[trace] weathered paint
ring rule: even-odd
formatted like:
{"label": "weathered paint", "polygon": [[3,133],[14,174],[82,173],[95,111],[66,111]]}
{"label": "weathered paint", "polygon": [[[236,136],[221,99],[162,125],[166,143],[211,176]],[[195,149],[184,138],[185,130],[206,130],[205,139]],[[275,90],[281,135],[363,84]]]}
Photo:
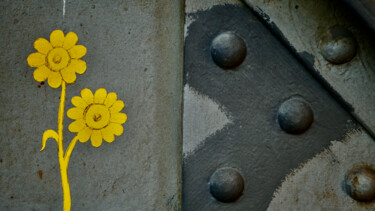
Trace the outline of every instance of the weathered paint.
{"label": "weathered paint", "polygon": [[[274,1],[252,0],[244,0],[274,31],[278,32],[281,39],[286,42],[289,46],[311,71],[328,86],[333,89],[332,93],[339,99],[343,99],[348,106],[346,106],[350,111],[363,125],[373,136],[375,133],[375,109],[372,108],[375,103],[375,96],[372,92],[375,88],[375,73],[373,70],[375,66],[375,49],[371,46],[375,45],[372,34],[363,27],[357,17],[344,6],[342,2],[337,0],[331,1],[320,0],[316,1],[302,0]],[[322,37],[330,28],[336,26],[342,26],[353,32],[358,45],[356,56],[349,62],[340,65],[332,64],[323,58],[321,53],[320,44]]]}
{"label": "weathered paint", "polygon": [[186,0],[185,5],[185,13],[194,13],[200,11],[208,10],[217,5],[242,5],[241,1],[239,0],[208,0],[204,1],[196,0]]}
{"label": "weathered paint", "polygon": [[205,1],[199,0],[185,0],[185,14],[184,34],[185,39],[189,32],[188,29],[190,24],[195,20],[193,16],[189,15],[190,14],[200,11],[208,10],[209,9],[216,5],[240,5],[242,4],[240,0],[203,0]]}
{"label": "weathered paint", "polygon": [[232,122],[231,121],[230,118],[225,110],[224,106],[218,104],[207,96],[201,95],[187,84],[184,87],[184,100],[183,127],[183,153],[185,157],[193,153],[204,141],[208,137]]}
{"label": "weathered paint", "polygon": [[267,210],[359,210],[375,210],[375,202],[358,202],[347,195],[343,188],[343,184],[346,173],[356,165],[363,165],[375,166],[375,143],[368,134],[362,131],[352,131],[347,134],[344,141],[340,140],[332,141],[329,147],[305,163],[288,175],[275,193],[274,197]]}
{"label": "weathered paint", "polygon": [[[33,51],[33,42],[40,37],[48,37],[51,31],[58,28],[66,32],[75,31],[88,50],[85,58],[87,69],[84,75],[77,77],[76,83],[67,86],[66,99],[79,95],[82,89],[96,90],[101,87],[117,93],[119,99],[125,99],[127,104],[126,110],[129,120],[124,126],[124,135],[120,136],[111,144],[104,143],[98,148],[93,148],[90,142],[76,145],[69,166],[69,179],[72,201],[72,210],[178,210],[180,206],[181,137],[182,67],[183,37],[183,1],[160,1],[156,3],[144,1],[66,1],[65,17],[63,18],[62,1],[35,1],[0,1],[1,26],[0,39],[0,47],[7,51],[1,51],[0,91],[0,132],[3,136],[0,140],[0,210],[59,210],[63,205],[59,168],[55,143],[51,141],[46,142],[46,150],[39,152],[43,130],[50,128],[56,130],[57,117],[56,112],[59,108],[60,89],[52,89],[45,83],[36,84],[33,79],[33,70],[27,65],[26,58]],[[72,140],[75,135],[64,129],[64,140]],[[72,121],[67,119],[63,122],[66,129]],[[66,109],[74,107],[71,103],[67,102]]]}
{"label": "weathered paint", "polygon": [[[307,159],[311,158],[328,146],[332,140],[343,138],[349,128],[357,127],[351,117],[311,75],[271,32],[256,18],[246,6],[220,5],[205,11],[200,11],[188,15],[194,17],[195,21],[189,25],[189,33],[185,40],[184,84],[195,90],[198,95],[205,96],[215,102],[222,107],[230,118],[231,123],[207,137],[189,156],[183,158],[183,209],[188,210],[265,210],[272,199],[273,192],[281,183],[285,176]],[[314,115],[314,121],[305,133],[298,135],[288,134],[280,128],[277,122],[277,112],[280,104],[293,97],[301,97],[310,105]],[[213,39],[218,35],[229,30],[245,40],[247,50],[247,54],[244,62],[235,68],[223,69],[213,61],[210,46]],[[211,176],[218,168],[235,168],[243,176],[245,187],[242,196],[236,201],[232,203],[223,203],[216,200],[210,193],[208,182]],[[189,133],[200,127],[206,127],[203,122],[190,122],[184,121],[184,128],[188,123],[192,131],[183,131]],[[194,115],[202,115],[205,119],[206,113],[198,113]],[[184,110],[184,115],[193,115],[188,113]]]}

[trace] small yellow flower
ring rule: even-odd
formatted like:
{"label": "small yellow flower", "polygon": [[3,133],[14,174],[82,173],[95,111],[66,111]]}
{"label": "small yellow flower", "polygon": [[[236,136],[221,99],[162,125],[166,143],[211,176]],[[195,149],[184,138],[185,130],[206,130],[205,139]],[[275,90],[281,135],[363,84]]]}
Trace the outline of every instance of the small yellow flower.
{"label": "small yellow flower", "polygon": [[80,59],[86,54],[87,50],[85,46],[81,45],[75,45],[78,41],[78,36],[73,32],[68,32],[65,37],[64,34],[61,30],[55,30],[50,35],[50,42],[43,38],[38,38],[34,43],[34,48],[39,52],[30,54],[27,59],[29,66],[33,67],[37,67],[34,72],[34,79],[40,82],[45,81],[48,77],[48,84],[53,88],[57,88],[62,84],[62,80],[70,84],[76,82],[76,73],[83,74],[86,69],[86,62]]}
{"label": "small yellow flower", "polygon": [[114,135],[119,136],[123,133],[123,129],[122,124],[126,122],[127,118],[126,114],[119,112],[124,108],[124,104],[122,100],[117,100],[117,94],[113,92],[107,94],[107,92],[104,88],[100,88],[94,94],[88,89],[83,89],[81,92],[81,97],[77,96],[72,98],[72,104],[75,106],[67,111],[67,116],[75,121],[69,125],[69,130],[72,132],[77,132],[78,140],[83,143],[88,141],[91,136],[91,145],[98,148],[102,143],[102,139],[110,143],[114,141]]}

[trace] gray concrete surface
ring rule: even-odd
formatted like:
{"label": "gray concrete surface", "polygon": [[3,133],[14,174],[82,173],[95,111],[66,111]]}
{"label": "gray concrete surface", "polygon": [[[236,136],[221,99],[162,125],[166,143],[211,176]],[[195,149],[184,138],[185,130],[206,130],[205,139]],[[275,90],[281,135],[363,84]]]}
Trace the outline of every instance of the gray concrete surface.
{"label": "gray concrete surface", "polygon": [[[183,42],[183,1],[97,1],[48,1],[5,1],[0,1],[0,49],[0,109],[0,210],[62,210],[62,193],[56,145],[53,141],[48,141],[45,151],[40,152],[43,130],[57,128],[57,114],[59,102],[60,89],[52,89],[47,84],[41,85],[33,79],[33,68],[28,67],[26,60],[27,56],[34,51],[33,42],[40,37],[49,38],[49,33],[56,29],[61,29],[66,33],[72,30],[78,34],[79,42],[87,47],[87,55],[83,58],[87,63],[87,71],[82,75],[78,75],[76,83],[67,87],[67,98],[66,109],[73,107],[69,100],[73,96],[79,95],[81,89],[88,88],[95,90],[101,87],[116,92],[126,105],[124,111],[128,116],[128,120],[124,125],[124,134],[110,144],[105,143],[99,148],[93,148],[90,143],[78,143],[73,152],[69,167],[69,175],[72,200],[72,210],[180,210],[181,130],[181,109],[182,91],[181,82]],[[65,118],[65,148],[73,136],[66,128],[72,120]]]}

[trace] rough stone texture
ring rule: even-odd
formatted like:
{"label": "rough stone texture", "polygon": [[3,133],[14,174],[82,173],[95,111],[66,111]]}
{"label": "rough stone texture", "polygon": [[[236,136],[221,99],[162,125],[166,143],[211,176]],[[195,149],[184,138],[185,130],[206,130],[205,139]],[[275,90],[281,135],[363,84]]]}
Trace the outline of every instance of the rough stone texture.
{"label": "rough stone texture", "polygon": [[270,204],[268,210],[344,210],[375,210],[375,202],[358,202],[347,195],[343,189],[343,183],[346,173],[355,166],[363,164],[375,167],[375,142],[366,133],[358,131],[353,131],[348,133],[345,141],[333,141],[330,147],[293,171],[285,180],[275,194],[274,198]]}
{"label": "rough stone texture", "polygon": [[[80,89],[87,88],[95,90],[101,87],[116,92],[126,105],[124,111],[128,116],[128,120],[124,125],[124,134],[110,144],[105,143],[99,148],[93,148],[90,143],[78,143],[73,152],[69,167],[69,175],[72,198],[72,210],[178,210],[180,206],[181,132],[181,99],[182,89],[181,82],[183,39],[183,1],[97,1],[31,1],[0,1],[0,49],[0,85],[0,146],[0,210],[61,210],[63,201],[56,146],[53,141],[48,141],[45,151],[40,152],[43,130],[57,128],[57,114],[61,89],[52,89],[47,84],[41,85],[33,79],[33,68],[28,67],[26,60],[27,56],[34,51],[33,42],[40,37],[49,38],[49,33],[56,29],[61,29],[66,33],[72,30],[78,34],[79,42],[87,47],[88,51],[84,59],[87,63],[87,71],[82,75],[78,75],[76,83],[67,87],[67,97],[66,110],[72,107],[70,100],[72,96],[80,95]],[[74,136],[67,129],[70,119],[65,117],[64,147]],[[63,17],[63,2],[65,2],[65,14]]]}
{"label": "rough stone texture", "polygon": [[[375,133],[375,109],[372,108],[375,103],[375,96],[372,91],[375,90],[375,74],[374,70],[375,66],[375,42],[370,31],[365,31],[366,27],[361,26],[361,21],[338,0],[329,1],[323,0],[312,1],[308,0],[266,1],[262,0],[243,0],[268,23],[291,47],[306,65],[311,67],[312,71],[328,86],[333,88],[337,97],[343,99],[352,113],[369,131],[373,136]],[[350,62],[340,65],[331,64],[323,58],[320,52],[319,43],[323,34],[331,27],[336,25],[343,26],[352,31],[358,43],[358,51],[356,55]]]}

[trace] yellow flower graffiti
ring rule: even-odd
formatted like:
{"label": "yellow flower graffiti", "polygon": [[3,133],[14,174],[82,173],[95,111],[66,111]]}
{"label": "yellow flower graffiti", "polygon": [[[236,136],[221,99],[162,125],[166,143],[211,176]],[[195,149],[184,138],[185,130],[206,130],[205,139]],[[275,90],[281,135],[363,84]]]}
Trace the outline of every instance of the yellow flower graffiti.
{"label": "yellow flower graffiti", "polygon": [[88,89],[81,90],[81,97],[77,96],[72,98],[72,103],[75,107],[68,110],[67,116],[75,121],[69,125],[69,130],[77,134],[70,142],[65,152],[63,145],[63,128],[64,112],[66,93],[66,84],[70,84],[76,82],[76,73],[83,74],[86,70],[86,62],[80,59],[86,54],[86,48],[82,45],[76,45],[78,38],[74,32],[70,32],[65,36],[61,30],[54,30],[50,36],[50,42],[43,38],[38,38],[34,43],[34,48],[39,52],[30,54],[27,59],[29,66],[36,67],[33,75],[35,80],[41,82],[48,79],[48,84],[53,88],[57,88],[61,86],[60,104],[58,114],[58,122],[57,131],[50,129],[44,132],[42,140],[42,147],[41,151],[45,149],[46,141],[50,138],[54,139],[57,143],[58,149],[58,154],[63,192],[63,211],[69,211],[71,207],[71,198],[67,172],[70,156],[78,140],[83,143],[91,139],[92,146],[99,147],[102,143],[103,138],[108,143],[114,142],[115,136],[120,136],[123,132],[122,124],[126,122],[127,118],[126,114],[120,112],[124,107],[124,102],[117,99],[117,94],[113,92],[109,93],[103,88],[98,89],[94,94]]}
{"label": "yellow flower graffiti", "polygon": [[29,66],[33,67],[37,67],[34,73],[34,79],[40,82],[45,81],[48,77],[48,84],[54,88],[58,88],[62,83],[64,81],[69,84],[76,82],[76,73],[83,74],[86,69],[86,62],[80,59],[86,54],[87,50],[83,45],[75,45],[78,41],[78,37],[75,32],[70,32],[65,36],[61,30],[55,30],[50,35],[50,42],[43,38],[38,38],[34,43],[34,48],[39,52],[30,54],[27,59]]}
{"label": "yellow flower graffiti", "polygon": [[91,145],[98,148],[102,143],[103,138],[108,143],[114,142],[114,135],[118,136],[123,133],[123,129],[122,125],[127,119],[126,114],[120,112],[124,107],[123,101],[117,99],[116,93],[112,92],[107,95],[106,89],[101,88],[96,91],[94,95],[89,89],[83,89],[81,92],[81,97],[76,96],[72,98],[72,104],[77,106],[68,110],[67,115],[70,118],[76,120],[69,125],[69,130],[72,132],[77,132],[78,140],[83,143],[88,141],[91,136]]}

